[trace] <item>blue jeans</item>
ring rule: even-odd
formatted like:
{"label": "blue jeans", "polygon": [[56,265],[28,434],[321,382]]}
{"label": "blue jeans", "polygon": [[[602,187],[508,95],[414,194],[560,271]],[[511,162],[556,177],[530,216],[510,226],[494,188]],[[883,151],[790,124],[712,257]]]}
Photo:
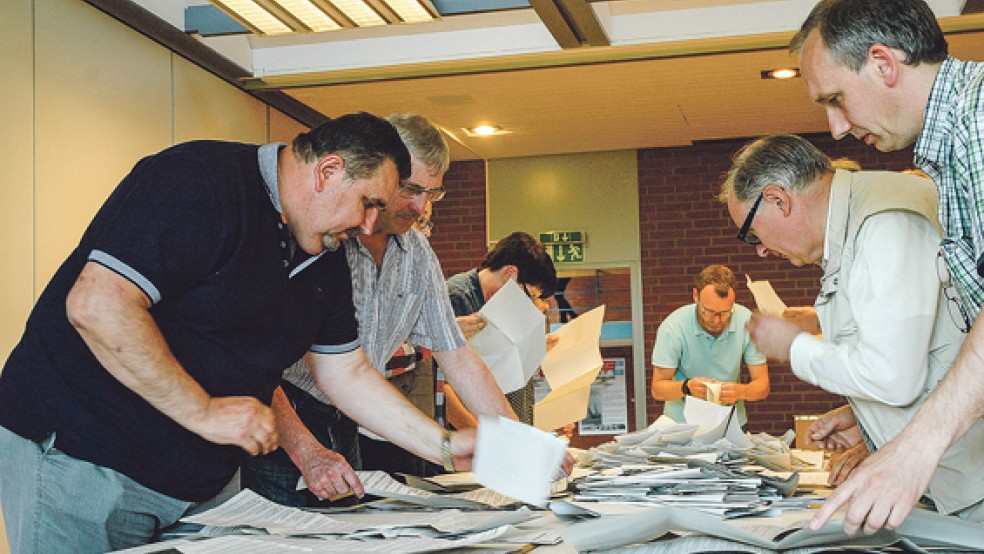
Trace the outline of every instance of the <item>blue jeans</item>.
{"label": "blue jeans", "polygon": [[74,458],[58,450],[54,434],[39,442],[28,440],[0,426],[0,497],[11,553],[32,554],[106,552],[150,543],[160,530],[175,523],[192,504],[156,492],[113,470]]}
{"label": "blue jeans", "polygon": [[[298,491],[296,487],[301,473],[282,448],[269,454],[245,458],[241,471],[242,488],[249,488],[264,497],[280,504],[296,507],[325,507],[350,505],[355,501],[353,496],[335,502],[323,501],[306,489]],[[355,470],[361,469],[357,425],[334,407],[326,404],[286,382],[281,382],[282,388],[301,420],[322,445],[342,455]]]}

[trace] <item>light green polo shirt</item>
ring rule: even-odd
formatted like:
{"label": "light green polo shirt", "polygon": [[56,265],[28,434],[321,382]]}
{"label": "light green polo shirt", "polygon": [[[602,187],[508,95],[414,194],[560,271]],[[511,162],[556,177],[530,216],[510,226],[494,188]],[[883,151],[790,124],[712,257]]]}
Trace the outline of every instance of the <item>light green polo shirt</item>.
{"label": "light green polo shirt", "polygon": [[[751,311],[738,304],[734,304],[734,312],[727,328],[717,337],[713,337],[700,326],[696,313],[696,304],[691,303],[674,310],[659,326],[651,360],[652,366],[677,369],[673,380],[682,380],[695,377],[707,377],[726,382],[739,382],[742,359],[748,365],[763,364],[767,359],[756,348],[746,330],[746,325],[751,316]],[[683,411],[683,399],[665,401],[664,414],[679,422],[684,422]],[[747,421],[743,400],[735,404],[740,421],[743,426]]]}

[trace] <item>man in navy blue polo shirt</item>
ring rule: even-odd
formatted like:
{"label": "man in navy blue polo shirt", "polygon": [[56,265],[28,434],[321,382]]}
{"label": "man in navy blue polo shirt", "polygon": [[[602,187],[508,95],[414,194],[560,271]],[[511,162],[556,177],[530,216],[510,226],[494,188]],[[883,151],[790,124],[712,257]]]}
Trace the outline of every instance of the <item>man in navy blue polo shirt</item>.
{"label": "man in navy blue polo shirt", "polygon": [[348,267],[338,241],[371,229],[380,210],[410,172],[409,156],[393,126],[372,115],[341,116],[297,137],[291,147],[277,143],[262,146],[204,141],[178,145],[140,161],[114,191],[38,300],[22,337],[0,374],[0,499],[13,552],[103,552],[144,543],[196,505],[217,495],[236,473],[242,448],[254,455],[274,449],[278,438],[269,403],[284,368],[305,354],[318,383],[338,407],[369,427],[435,461],[447,454],[466,466],[474,436],[458,435],[453,445],[445,444],[443,430],[407,404],[368,363],[359,345]]}

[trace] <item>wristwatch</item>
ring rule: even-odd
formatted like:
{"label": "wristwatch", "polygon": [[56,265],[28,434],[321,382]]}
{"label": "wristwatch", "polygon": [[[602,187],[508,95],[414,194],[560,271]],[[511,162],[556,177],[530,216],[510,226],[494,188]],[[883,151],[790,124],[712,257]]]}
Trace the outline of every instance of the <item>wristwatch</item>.
{"label": "wristwatch", "polygon": [[691,392],[689,388],[689,378],[682,381],[681,390],[684,396],[692,395],[691,394]]}
{"label": "wristwatch", "polygon": [[448,430],[444,430],[442,437],[441,449],[443,470],[453,474],[455,470],[451,448],[452,432]]}

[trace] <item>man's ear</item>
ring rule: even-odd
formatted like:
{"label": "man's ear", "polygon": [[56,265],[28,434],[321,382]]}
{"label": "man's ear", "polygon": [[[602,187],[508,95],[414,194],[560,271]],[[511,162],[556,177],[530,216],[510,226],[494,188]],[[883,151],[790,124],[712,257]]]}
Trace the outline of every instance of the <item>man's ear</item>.
{"label": "man's ear", "polygon": [[699,300],[699,292],[696,287],[690,287],[692,288],[692,292],[694,303],[697,303]]}
{"label": "man's ear", "polygon": [[315,185],[317,193],[323,191],[327,184],[330,178],[336,175],[340,177],[344,174],[345,162],[343,158],[336,154],[329,154],[318,161],[315,165]]}
{"label": "man's ear", "polygon": [[774,205],[782,211],[785,217],[789,217],[791,211],[792,197],[786,189],[778,185],[770,184],[763,189],[763,203],[770,205]]}
{"label": "man's ear", "polygon": [[878,76],[887,87],[894,87],[898,80],[902,63],[898,56],[898,51],[881,44],[876,43],[869,48],[867,61]]}

